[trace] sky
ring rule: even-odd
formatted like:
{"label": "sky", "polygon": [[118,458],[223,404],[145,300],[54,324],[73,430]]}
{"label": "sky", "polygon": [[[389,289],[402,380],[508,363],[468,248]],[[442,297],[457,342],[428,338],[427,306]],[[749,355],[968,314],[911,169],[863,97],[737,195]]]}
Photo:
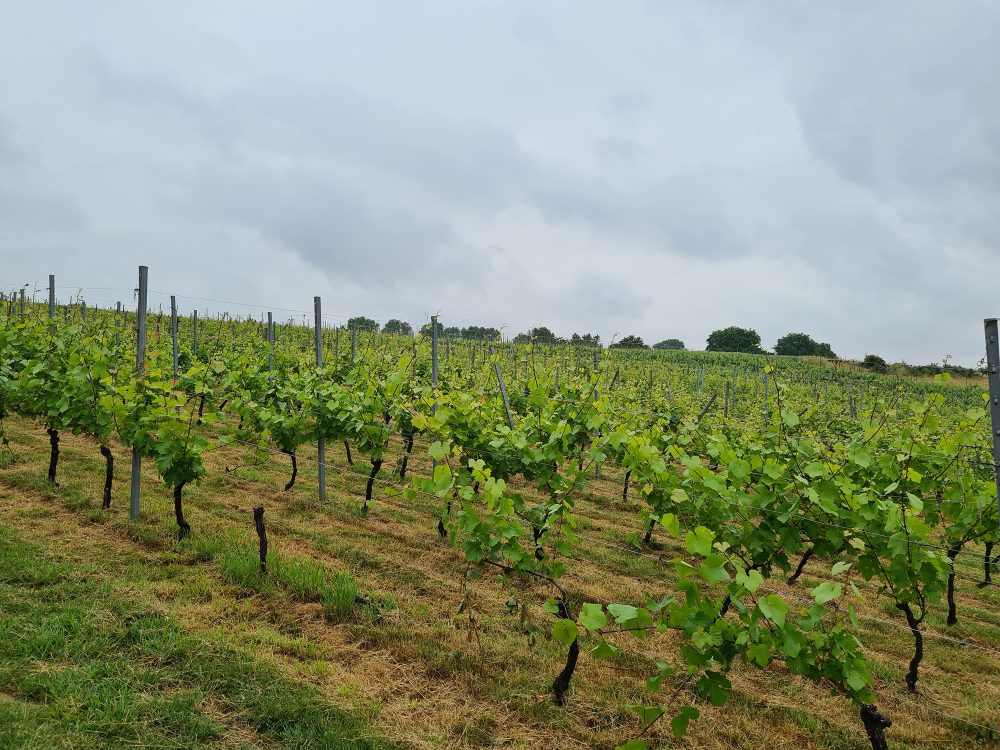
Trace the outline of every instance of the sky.
{"label": "sky", "polygon": [[787,332],[804,331],[848,358],[876,352],[890,361],[977,363],[984,354],[982,318],[1000,315],[1000,4],[992,0],[842,0],[837,3],[617,1],[307,2],[303,0],[0,2],[0,287],[41,286],[55,273],[61,299],[79,293],[92,304],[130,303],[139,264],[148,265],[151,307],[178,294],[180,309],[300,317],[320,294],[329,323],[354,315],[419,323],[436,313],[445,325],[492,325],[511,335],[541,324],[560,334],[641,335],[647,343],[675,337],[701,350],[710,331],[733,324],[756,329],[766,348]]}

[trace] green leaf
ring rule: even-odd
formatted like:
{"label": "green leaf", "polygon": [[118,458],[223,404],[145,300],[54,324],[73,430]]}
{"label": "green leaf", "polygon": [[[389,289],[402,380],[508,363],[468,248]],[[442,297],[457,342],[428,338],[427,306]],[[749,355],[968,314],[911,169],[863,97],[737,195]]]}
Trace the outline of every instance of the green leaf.
{"label": "green leaf", "polygon": [[611,604],[606,607],[608,611],[615,619],[616,623],[621,624],[637,619],[639,613],[637,608],[631,605],[617,604]]}
{"label": "green leaf", "polygon": [[616,746],[614,750],[650,750],[647,742],[641,739],[632,739],[625,743],[626,744]]}
{"label": "green leaf", "polygon": [[661,717],[666,711],[666,707],[662,706],[647,706],[640,704],[631,704],[626,707],[637,714],[644,725],[647,725]]}
{"label": "green leaf", "polygon": [[823,465],[817,462],[811,462],[803,468],[804,473],[811,478],[816,478],[823,475]]}
{"label": "green leaf", "polygon": [[710,583],[714,584],[722,582],[730,579],[730,574],[724,569],[725,559],[723,556],[716,554],[711,554],[702,562],[701,569],[702,576]]}
{"label": "green leaf", "polygon": [[740,480],[748,476],[751,471],[751,466],[749,462],[744,459],[736,458],[730,461],[728,466],[731,479]]}
{"label": "green leaf", "polygon": [[667,513],[661,517],[660,522],[663,527],[669,535],[675,537],[680,534],[680,528],[679,521],[675,514]]}
{"label": "green leaf", "polygon": [[685,546],[690,553],[706,557],[711,553],[714,536],[713,532],[707,528],[702,526],[698,526],[692,531],[688,532],[685,536]]}
{"label": "green leaf", "polygon": [[724,705],[728,697],[732,687],[731,683],[726,676],[718,672],[710,671],[705,673],[697,683],[698,692],[703,696],[707,697],[714,706],[720,706]]}
{"label": "green leaf", "polygon": [[620,650],[616,647],[608,643],[602,639],[599,643],[590,650],[590,654],[597,659],[603,659],[612,657],[617,655]]}
{"label": "green leaf", "polygon": [[843,584],[827,581],[822,583],[811,591],[812,595],[818,603],[822,604],[841,597]]}
{"label": "green leaf", "polygon": [[608,621],[601,605],[592,603],[585,603],[582,607],[580,615],[578,619],[579,624],[591,632],[600,630],[608,625]]}
{"label": "green leaf", "polygon": [[843,561],[839,561],[833,565],[831,571],[834,576],[838,575],[848,570],[852,567],[851,563]]}
{"label": "green leaf", "polygon": [[764,581],[763,575],[758,570],[751,570],[746,572],[742,571],[738,571],[735,577],[736,582],[749,592],[754,593]]}
{"label": "green leaf", "polygon": [[555,622],[552,627],[552,634],[554,638],[568,645],[572,644],[577,637],[578,631],[576,623],[571,620],[565,619],[560,619]]}
{"label": "green leaf", "polygon": [[683,706],[671,720],[671,729],[675,737],[679,739],[683,737],[687,730],[690,721],[699,717],[700,712],[692,706]]}
{"label": "green leaf", "polygon": [[788,611],[788,606],[780,596],[775,594],[759,599],[758,606],[763,615],[781,628],[784,624],[786,615]]}
{"label": "green leaf", "polygon": [[863,675],[855,670],[851,670],[847,675],[845,681],[849,687],[856,691],[862,691],[867,684],[867,681]]}

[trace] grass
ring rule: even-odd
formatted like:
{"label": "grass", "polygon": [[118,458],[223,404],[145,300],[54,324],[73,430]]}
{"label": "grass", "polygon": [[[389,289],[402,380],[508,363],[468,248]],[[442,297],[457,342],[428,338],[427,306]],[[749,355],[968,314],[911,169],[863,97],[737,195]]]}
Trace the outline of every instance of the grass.
{"label": "grass", "polygon": [[[642,687],[653,663],[672,659],[678,645],[667,636],[623,643],[622,655],[603,663],[582,655],[566,709],[553,707],[547,688],[565,660],[565,647],[546,638],[552,621],[540,608],[551,593],[530,578],[484,574],[471,588],[466,609],[458,613],[465,594],[462,552],[436,539],[436,501],[419,496],[410,502],[378,492],[368,517],[356,514],[366,477],[343,465],[342,451],[330,454],[329,503],[315,502],[315,464],[302,459],[296,489],[283,493],[288,468],[282,457],[225,474],[244,459],[238,447],[222,448],[205,456],[210,473],[187,495],[185,509],[195,533],[181,544],[175,541],[171,498],[150,468],[142,476],[142,515],[138,524],[127,521],[127,475],[117,476],[111,510],[98,512],[103,465],[86,439],[65,437],[59,488],[44,485],[45,444],[32,444],[38,427],[16,418],[8,426],[19,461],[0,470],[0,525],[37,544],[42,557],[61,569],[59,585],[78,587],[111,614],[120,602],[173,623],[178,638],[247,664],[253,672],[309,692],[321,707],[362,722],[365,736],[382,736],[410,748],[609,748],[635,734],[638,720],[621,706],[649,698]],[[895,722],[888,735],[892,748],[989,748],[995,737],[941,716],[946,713],[985,725],[1000,716],[1000,658],[928,637],[920,695],[906,701],[900,680],[912,645],[906,628],[865,623],[860,635],[869,648],[883,708]],[[732,675],[735,691],[725,707],[706,706],[682,743],[654,727],[654,747],[741,748],[866,748],[855,709],[824,687],[794,678],[777,667],[764,671],[737,666]],[[623,503],[617,473],[608,470],[606,480],[592,483],[578,510],[589,520],[583,541],[564,581],[575,597],[599,601],[637,601],[670,588],[676,541],[656,532],[663,549],[637,555],[604,544],[626,547],[639,528],[636,498]],[[191,662],[178,671],[161,672],[157,689],[136,688],[137,695],[163,697],[164,702],[145,706],[144,728],[186,710],[193,724],[142,737],[170,736],[170,747],[325,747],[313,734],[298,744],[254,723],[256,707],[235,706],[220,686],[187,675]],[[978,590],[971,584],[959,587],[959,630],[948,630],[935,609],[927,628],[997,647],[1000,589]],[[265,503],[271,551],[267,577],[260,573],[250,508]],[[121,651],[121,668],[173,670],[141,650]],[[0,706],[15,705],[22,711],[47,704],[21,698],[10,683],[0,680]],[[863,606],[866,614],[901,624],[898,613],[873,594]],[[26,746],[88,747],[89,732]],[[429,459],[418,445],[410,464],[413,474],[428,472]],[[804,574],[799,591],[830,567],[826,560]],[[100,671],[104,657],[80,657],[77,666]],[[66,659],[54,658],[51,666],[39,662],[39,673],[64,668]],[[506,607],[512,594],[524,606],[516,613]],[[375,606],[357,606],[357,590]],[[17,742],[0,735],[0,747],[19,746]],[[8,658],[2,657],[0,671],[6,681]],[[178,710],[165,701],[167,695],[180,701]],[[131,744],[117,737],[103,746]],[[91,705],[77,697],[68,706]]]}
{"label": "grass", "polygon": [[0,659],[0,746],[7,748],[201,747],[329,747],[361,749],[389,748],[390,744],[370,738],[371,731],[363,722],[328,705],[316,689],[283,678],[275,668],[225,644],[187,634],[175,619],[150,610],[136,601],[120,597],[93,575],[99,571],[54,560],[5,529],[0,532]]}
{"label": "grass", "polygon": [[222,571],[229,579],[246,588],[266,592],[278,587],[285,589],[294,599],[304,602],[318,602],[322,604],[326,619],[331,622],[339,622],[347,618],[352,610],[358,595],[357,583],[351,576],[341,571],[328,572],[325,567],[312,561],[284,557],[270,551],[267,556],[267,572],[262,572],[258,553],[247,548],[233,547],[221,553],[219,560]]}

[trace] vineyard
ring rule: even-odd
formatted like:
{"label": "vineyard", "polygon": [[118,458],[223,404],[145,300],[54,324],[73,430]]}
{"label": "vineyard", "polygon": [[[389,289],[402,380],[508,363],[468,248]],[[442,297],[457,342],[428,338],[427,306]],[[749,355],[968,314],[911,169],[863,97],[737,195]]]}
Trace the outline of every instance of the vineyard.
{"label": "vineyard", "polygon": [[[0,309],[0,519],[5,549],[0,574],[0,744],[24,746],[617,748],[700,747],[994,747],[1000,739],[1000,531],[988,393],[981,387],[852,371],[794,358],[467,340],[443,336],[436,317],[415,337],[348,328],[315,306],[286,320],[150,312],[144,289],[136,312],[6,298]],[[127,691],[97,690],[123,673]]]}

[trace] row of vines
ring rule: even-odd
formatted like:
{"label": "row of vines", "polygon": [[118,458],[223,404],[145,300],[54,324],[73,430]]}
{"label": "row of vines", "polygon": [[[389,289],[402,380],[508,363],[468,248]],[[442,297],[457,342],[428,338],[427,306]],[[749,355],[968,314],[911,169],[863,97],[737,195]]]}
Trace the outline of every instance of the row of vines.
{"label": "row of vines", "polygon": [[[663,656],[647,679],[648,700],[633,706],[643,725],[622,749],[641,750],[661,720],[679,737],[704,709],[726,703],[732,686],[727,674],[735,663],[787,671],[822,684],[855,705],[873,748],[884,748],[889,719],[881,713],[858,627],[857,601],[874,592],[890,600],[914,642],[904,689],[918,689],[926,616],[934,605],[948,607],[948,623],[957,622],[956,586],[992,584],[999,522],[984,393],[943,385],[906,385],[867,375],[830,395],[822,370],[783,361],[751,379],[740,358],[688,362],[599,353],[593,363],[563,349],[490,350],[474,344],[449,342],[436,389],[430,382],[430,338],[367,337],[356,352],[342,346],[324,367],[316,367],[308,330],[288,328],[272,352],[258,324],[203,324],[200,351],[184,346],[174,378],[169,336],[153,334],[142,375],[135,374],[133,332],[119,317],[92,313],[90,321],[51,321],[34,307],[28,314],[0,316],[0,419],[11,413],[37,420],[50,437],[49,482],[58,483],[59,439],[64,431],[90,436],[105,464],[104,506],[110,504],[114,462],[124,446],[151,460],[173,498],[179,538],[193,533],[184,510],[184,487],[205,475],[204,452],[234,441],[288,456],[288,491],[296,485],[298,459],[319,439],[344,449],[352,462],[367,462],[368,479],[360,510],[372,509],[376,483],[391,472],[410,497],[432,496],[440,510],[435,534],[462,550],[470,588],[486,569],[523,579],[525,595],[544,590],[552,637],[566,645],[566,664],[550,685],[555,703],[570,700],[572,678],[588,659],[613,659],[635,639],[662,639]],[[635,510],[635,549],[654,548],[667,536],[683,545],[660,592],[645,601],[585,601],[566,584],[582,545],[578,498],[612,466],[622,475],[622,496]],[[408,473],[409,455],[426,449],[435,467],[428,477]],[[820,585],[791,594],[809,561],[824,570]],[[400,460],[385,464],[392,440],[404,446]],[[501,398],[499,377],[509,388],[509,398]]]}

